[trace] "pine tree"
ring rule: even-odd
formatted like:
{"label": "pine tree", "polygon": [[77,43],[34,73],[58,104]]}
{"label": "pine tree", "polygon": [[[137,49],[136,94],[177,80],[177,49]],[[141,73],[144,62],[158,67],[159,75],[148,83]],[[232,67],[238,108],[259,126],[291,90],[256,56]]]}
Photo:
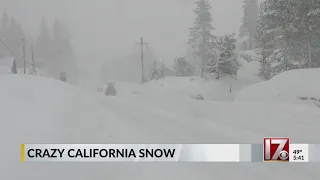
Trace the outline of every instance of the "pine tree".
{"label": "pine tree", "polygon": [[19,27],[14,17],[10,17],[10,24],[8,30],[9,30],[8,37],[11,39],[13,39],[22,38],[18,36],[20,35],[19,33]]}
{"label": "pine tree", "polygon": [[210,11],[212,7],[211,6],[208,0],[198,0],[198,1],[194,3],[196,4],[196,8],[194,10],[195,15],[196,13],[196,18],[195,20],[192,28],[190,28],[190,35],[189,44],[191,44],[193,49],[194,49],[201,62],[201,77],[205,76],[204,75],[204,67],[207,63],[208,62],[208,58],[206,55],[208,51],[210,44],[210,40],[213,36],[211,31],[215,29],[211,26],[212,19]]}
{"label": "pine tree", "polygon": [[259,61],[259,66],[260,66],[258,70],[258,76],[263,80],[267,80],[271,79],[272,75],[271,67],[271,63],[268,60],[270,59],[266,58],[266,51],[262,51],[264,52],[259,52],[260,57],[258,63]]}
{"label": "pine tree", "polygon": [[195,71],[195,69],[194,65],[187,61],[185,57],[180,57],[176,59],[175,58],[175,63],[174,67],[177,73],[177,76],[193,76]]}
{"label": "pine tree", "polygon": [[48,27],[46,23],[45,18],[43,18],[40,26],[40,34],[37,40],[36,44],[37,48],[42,49],[44,50],[49,48],[51,43],[51,39],[52,40],[50,35]]}
{"label": "pine tree", "polygon": [[59,22],[57,18],[55,18],[53,26],[53,39],[61,39],[63,35],[61,28],[61,23]]}
{"label": "pine tree", "polygon": [[264,18],[265,12],[267,9],[267,4],[265,3],[261,3],[259,12],[261,18],[256,22],[258,23],[257,28],[257,34],[256,38],[257,42],[257,52],[259,65],[258,74],[259,77],[264,80],[268,80],[272,77],[271,66],[271,58],[270,58],[274,51],[275,47],[275,42],[273,41],[274,33],[271,31],[267,31],[266,28],[266,19]]}
{"label": "pine tree", "polygon": [[22,57],[22,38],[25,38],[25,36],[22,28],[20,24],[19,25],[13,16],[9,17],[6,12],[6,10],[4,10],[1,22],[0,37],[4,41],[6,45],[9,49],[9,51],[6,49],[0,48],[0,56],[9,56],[14,55],[16,60],[17,65],[18,67],[22,67],[22,62],[23,64]]}
{"label": "pine tree", "polygon": [[[7,14],[5,8],[2,14],[1,22],[0,37],[2,40],[6,42],[6,37],[8,36],[9,22],[9,16]],[[0,58],[3,57],[10,55],[10,54],[3,45],[4,44],[0,43]]]}
{"label": "pine tree", "polygon": [[258,46],[261,52],[265,52],[265,57],[271,64],[271,70],[273,75],[277,74],[290,69],[310,67],[319,67],[320,63],[316,57],[317,51],[320,47],[320,4],[316,1],[311,0],[309,1],[298,0],[294,1],[288,0],[279,1],[267,0],[260,5],[260,15],[258,33]]}
{"label": "pine tree", "polygon": [[[295,20],[293,24],[296,31],[298,30],[298,33],[295,33],[295,41],[299,41],[301,43],[299,44],[305,45],[304,50],[305,48],[305,51],[308,56],[308,62],[303,66],[308,68],[315,67],[319,67],[319,59],[314,57],[314,53],[317,52],[320,47],[320,5],[319,1],[315,0],[306,1],[300,0],[298,0],[293,2],[295,9],[294,7],[294,12]],[[301,50],[301,45],[300,47]]]}
{"label": "pine tree", "polygon": [[[55,70],[55,71],[59,72],[63,72],[67,73],[68,71],[68,77],[73,76],[76,74],[76,69],[77,71],[76,64],[73,49],[73,48],[70,42],[70,39],[68,30],[67,25],[61,22],[60,22],[56,17],[52,28],[53,36],[52,48],[53,54],[52,58],[54,62]],[[70,80],[70,78],[67,79]]]}
{"label": "pine tree", "polygon": [[207,73],[213,75],[218,79],[223,76],[227,76],[227,75],[231,76],[235,78],[237,77],[237,72],[240,66],[240,64],[237,59],[237,57],[234,52],[235,50],[235,43],[236,41],[234,37],[234,34],[229,34],[231,35],[227,35],[216,38],[211,41],[211,50],[208,54],[209,58],[209,62],[206,68]]}
{"label": "pine tree", "polygon": [[160,78],[164,79],[165,77],[165,64],[163,60],[162,62],[159,69],[159,78]]}
{"label": "pine tree", "polygon": [[175,57],[173,61],[173,64],[172,69],[176,71],[175,72],[176,76],[179,76],[178,61],[176,60],[179,58]]}
{"label": "pine tree", "polygon": [[5,37],[7,32],[8,32],[9,24],[9,17],[6,12],[6,10],[5,8],[2,15],[1,24],[0,37]]}
{"label": "pine tree", "polygon": [[40,34],[37,39],[36,42],[35,48],[38,59],[40,60],[42,60],[38,63],[40,67],[48,67],[50,66],[49,63],[53,53],[51,48],[52,44],[52,41],[47,24],[46,23],[45,18],[43,18],[40,27]]}
{"label": "pine tree", "polygon": [[150,74],[150,79],[153,80],[158,79],[159,77],[159,71],[160,73],[159,68],[160,68],[159,66],[159,62],[156,60],[154,60],[151,66],[150,71],[151,71]]}
{"label": "pine tree", "polygon": [[[145,72],[144,73],[145,79],[150,79],[152,78],[149,76],[147,76],[152,74],[148,73],[149,70],[148,67],[152,67],[155,61],[159,62],[158,61],[158,58],[156,56],[154,52],[155,52],[152,46],[149,45],[145,47],[144,54],[144,62],[143,62],[145,69],[144,67]],[[138,56],[139,61],[141,61],[140,58],[141,60],[140,53]]]}
{"label": "pine tree", "polygon": [[249,49],[253,49],[254,47],[254,42],[257,31],[257,21],[259,17],[258,10],[259,12],[258,0],[244,0],[243,3],[244,15],[242,19],[242,24],[240,28],[240,37],[248,36],[248,43]]}
{"label": "pine tree", "polygon": [[54,56],[56,56],[56,60],[54,61],[63,61],[69,58],[68,55],[69,57],[72,53],[72,48],[68,38],[68,36],[66,32],[66,28],[64,24],[60,23],[56,17],[52,28],[53,36],[53,42],[52,47],[53,45]]}
{"label": "pine tree", "polygon": [[[265,0],[260,6],[260,16],[259,20],[257,40],[258,42],[257,46],[261,53],[262,63],[268,62],[272,64],[271,70],[271,74],[273,75],[292,69],[296,68],[296,65],[299,60],[298,56],[293,56],[293,51],[297,52],[294,47],[292,41],[297,37],[297,30],[294,25],[296,17],[294,17],[295,13],[295,2],[288,0],[281,1]],[[264,72],[260,72],[260,74],[264,74]],[[261,68],[262,70],[265,68]]]}
{"label": "pine tree", "polygon": [[10,17],[10,23],[8,28],[8,32],[6,34],[5,40],[7,45],[12,53],[14,54],[16,62],[17,67],[20,68],[23,66],[23,48],[23,39],[21,38],[25,38],[24,35],[22,28],[16,21],[14,17]]}

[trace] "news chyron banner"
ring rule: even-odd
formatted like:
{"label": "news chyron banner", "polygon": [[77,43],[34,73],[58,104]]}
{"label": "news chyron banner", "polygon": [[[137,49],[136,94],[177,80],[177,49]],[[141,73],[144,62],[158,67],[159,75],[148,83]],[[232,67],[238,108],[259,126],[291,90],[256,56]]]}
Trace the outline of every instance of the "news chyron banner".
{"label": "news chyron banner", "polygon": [[265,138],[263,144],[21,144],[21,161],[24,162],[320,162],[320,144],[290,144],[288,138]]}
{"label": "news chyron banner", "polygon": [[21,144],[21,161],[26,162],[72,162],[155,162],[153,161],[160,162],[237,162],[241,161],[239,152],[240,148],[240,144]]}

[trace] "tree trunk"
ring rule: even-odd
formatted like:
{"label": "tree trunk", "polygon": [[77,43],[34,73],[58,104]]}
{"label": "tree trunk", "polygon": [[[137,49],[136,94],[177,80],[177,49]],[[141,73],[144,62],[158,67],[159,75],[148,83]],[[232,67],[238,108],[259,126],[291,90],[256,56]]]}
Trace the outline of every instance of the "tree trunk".
{"label": "tree trunk", "polygon": [[205,45],[204,38],[204,25],[202,22],[202,31],[201,46],[201,78],[205,77],[204,76],[204,62],[205,54],[204,50],[205,46],[203,45]]}
{"label": "tree trunk", "polygon": [[308,68],[312,68],[312,58],[311,47],[310,42],[311,40],[309,36],[308,38]]}
{"label": "tree trunk", "polygon": [[252,32],[250,27],[249,30],[249,43],[248,41],[249,50],[252,50]]}
{"label": "tree trunk", "polygon": [[216,62],[217,60],[216,64],[216,68],[217,78],[216,77],[217,81],[220,77],[219,70],[219,60],[220,54],[219,50],[216,50],[216,55],[217,57]]}

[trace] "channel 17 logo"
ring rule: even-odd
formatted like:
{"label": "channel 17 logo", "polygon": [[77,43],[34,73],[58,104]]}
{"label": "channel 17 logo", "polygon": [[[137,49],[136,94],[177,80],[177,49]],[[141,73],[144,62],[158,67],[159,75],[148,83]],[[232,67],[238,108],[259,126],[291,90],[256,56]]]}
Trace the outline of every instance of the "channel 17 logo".
{"label": "channel 17 logo", "polygon": [[289,161],[289,138],[264,138],[264,161],[283,161],[281,162]]}

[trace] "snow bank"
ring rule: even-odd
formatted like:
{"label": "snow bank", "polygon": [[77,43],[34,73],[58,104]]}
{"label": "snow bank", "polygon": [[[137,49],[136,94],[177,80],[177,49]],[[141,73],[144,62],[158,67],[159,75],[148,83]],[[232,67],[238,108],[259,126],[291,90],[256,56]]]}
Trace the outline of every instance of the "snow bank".
{"label": "snow bank", "polygon": [[11,73],[11,68],[4,66],[0,66],[0,74],[11,74],[12,72]]}
{"label": "snow bank", "polygon": [[[177,137],[182,136],[183,140],[179,141],[186,143],[240,143],[261,143],[261,139],[265,137],[291,137],[294,141],[303,142],[316,142],[318,137],[313,135],[318,133],[319,122],[320,113],[318,108],[298,104],[280,103],[238,102],[223,102],[195,101],[189,98],[181,97],[147,96],[137,96],[132,99],[123,98],[108,99],[109,103],[117,105],[129,117],[138,119],[154,132],[159,131],[159,128],[166,132],[176,134],[170,139],[178,143]],[[270,124],[278,124],[269,129]],[[304,132],[303,135],[298,132]]]}
{"label": "snow bank", "polygon": [[20,152],[19,148],[21,143],[103,143],[107,141],[108,134],[108,126],[104,125],[109,118],[103,112],[91,98],[74,87],[62,82],[47,78],[25,75],[0,75],[0,114],[1,118],[0,131],[0,140],[5,148],[0,148],[0,156],[1,160],[0,167],[1,171],[0,178],[8,180],[15,179],[65,179],[62,177],[68,177],[72,179],[91,179],[92,173],[86,173],[86,169],[80,165],[56,164],[36,164],[20,163]]}
{"label": "snow bank", "polygon": [[235,99],[238,101],[251,101],[274,102],[281,102],[300,103],[303,101],[298,98],[305,97],[309,99],[312,98],[320,99],[320,84],[319,80],[320,74],[320,69],[316,68],[314,69],[307,69],[293,70],[282,73],[272,78],[271,80],[262,82],[245,88],[237,94]]}
{"label": "snow bank", "polygon": [[[149,96],[159,95],[169,97],[194,97],[200,95],[204,97],[204,100],[227,101],[233,100],[233,94],[243,87],[247,86],[247,82],[242,81],[231,78],[222,78],[218,81],[219,80],[205,80],[198,77],[165,77],[167,78],[156,81],[155,80],[147,82],[143,85],[135,86],[131,86],[131,90],[133,93],[138,94]],[[122,87],[125,89],[130,89],[129,87]],[[123,89],[119,88],[119,91],[123,91]],[[231,93],[230,90],[230,85],[231,87]]]}

